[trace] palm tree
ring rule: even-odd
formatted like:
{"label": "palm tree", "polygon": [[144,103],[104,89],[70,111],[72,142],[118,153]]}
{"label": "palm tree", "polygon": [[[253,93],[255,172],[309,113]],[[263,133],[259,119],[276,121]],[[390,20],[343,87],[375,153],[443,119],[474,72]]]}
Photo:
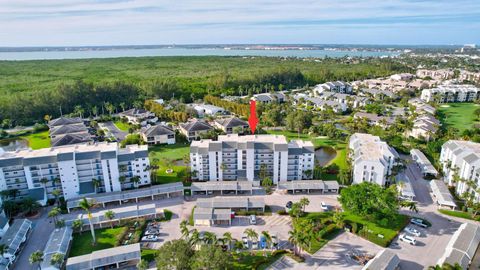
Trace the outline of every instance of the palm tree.
{"label": "palm tree", "polygon": [[43,261],[43,257],[44,255],[42,251],[38,250],[37,250],[30,255],[29,259],[29,263],[33,265],[33,264],[38,263],[38,267],[41,269],[40,265]]}
{"label": "palm tree", "polygon": [[61,194],[61,191],[58,189],[56,189],[54,190],[50,193],[54,196],[56,205],[59,206],[59,198]]}
{"label": "palm tree", "polygon": [[215,233],[210,232],[206,231],[208,232],[205,232],[203,236],[204,236],[204,240],[206,244],[210,244],[215,245],[217,244],[217,237]]}
{"label": "palm tree", "polygon": [[84,225],[82,220],[81,219],[77,219],[72,222],[72,227],[74,231],[78,231],[81,234],[83,226]]}
{"label": "palm tree", "polygon": [[28,215],[28,214],[32,214],[38,211],[41,207],[41,206],[38,202],[33,199],[29,197],[26,198],[21,201],[21,207],[24,212]]}
{"label": "palm tree", "polygon": [[258,233],[254,230],[250,228],[247,228],[244,232],[244,233],[247,237],[248,239],[257,241],[258,239]]}
{"label": "palm tree", "polygon": [[229,232],[225,232],[223,235],[223,239],[224,243],[227,242],[228,244],[228,248],[230,251],[231,247],[231,244],[233,240],[232,234]]}
{"label": "palm tree", "polygon": [[64,261],[64,255],[60,253],[56,253],[51,256],[51,258],[50,263],[55,266],[56,266],[60,269]]}
{"label": "palm tree", "polygon": [[189,243],[192,247],[193,246],[197,245],[200,241],[200,235],[197,229],[193,229],[190,233],[192,234],[190,234]]}
{"label": "palm tree", "polygon": [[297,255],[299,254],[300,250],[301,249],[299,245],[302,243],[303,233],[298,230],[294,228],[292,231],[289,231],[289,236],[288,241],[290,241],[294,246],[294,254]]}
{"label": "palm tree", "polygon": [[106,211],[104,215],[106,219],[110,220],[111,229],[112,227],[113,229],[113,220],[115,217],[115,212],[111,210],[107,210],[109,211]]}
{"label": "palm tree", "polygon": [[48,215],[49,218],[52,218],[52,220],[54,223],[55,225],[57,222],[57,218],[60,214],[61,213],[61,209],[57,207],[52,208],[49,212]]}
{"label": "palm tree", "polygon": [[4,254],[8,251],[8,249],[7,245],[3,244],[0,244],[0,253],[2,258],[4,258]]}
{"label": "palm tree", "polygon": [[94,187],[95,191],[96,194],[97,192],[97,188],[101,185],[101,181],[98,179],[92,178],[92,183]]}
{"label": "palm tree", "polygon": [[121,188],[123,188],[123,185],[126,181],[126,176],[123,175],[119,177],[119,180],[118,178],[120,185],[121,183]]}
{"label": "palm tree", "polygon": [[138,270],[144,270],[148,269],[149,266],[148,261],[144,260],[146,259],[141,259],[137,264],[137,266],[136,264]]}
{"label": "palm tree", "polygon": [[310,202],[308,198],[304,197],[302,198],[301,198],[299,202],[302,207],[302,211],[305,212],[305,208],[308,204],[309,205]]}
{"label": "palm tree", "polygon": [[140,176],[133,176],[131,179],[132,182],[136,188],[138,188],[138,184],[140,181]]}
{"label": "palm tree", "polygon": [[266,242],[268,248],[270,248],[272,243],[272,238],[270,234],[266,231],[262,231],[261,233],[264,238],[265,238]]}
{"label": "palm tree", "polygon": [[332,218],[333,222],[340,228],[342,228],[344,224],[344,217],[342,213],[337,209],[333,215]]}
{"label": "palm tree", "polygon": [[180,226],[180,231],[181,229],[182,236],[184,239],[188,239],[189,237],[190,232],[187,226],[187,222],[186,220],[182,220],[179,226]]}
{"label": "palm tree", "polygon": [[87,213],[90,227],[91,232],[93,241],[92,242],[94,246],[96,241],[95,237],[95,233],[94,228],[92,221],[91,209],[93,208],[95,204],[94,205],[93,201],[89,201],[84,197],[79,203],[79,207],[82,209]]}
{"label": "palm tree", "polygon": [[410,209],[408,210],[418,213],[418,209],[416,203],[417,202],[411,201],[403,201],[399,204],[403,207],[408,208]]}

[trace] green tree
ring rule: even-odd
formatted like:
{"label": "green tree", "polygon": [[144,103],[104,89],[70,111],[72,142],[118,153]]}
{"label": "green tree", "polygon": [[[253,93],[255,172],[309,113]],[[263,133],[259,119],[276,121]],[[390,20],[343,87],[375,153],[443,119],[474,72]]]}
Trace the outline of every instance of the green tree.
{"label": "green tree", "polygon": [[147,262],[145,259],[141,259],[137,264],[137,266],[136,264],[138,270],[147,270],[149,266],[148,260]]}
{"label": "green tree", "polygon": [[157,268],[160,270],[169,270],[173,269],[180,270],[186,270],[190,269],[190,265],[191,259],[194,253],[189,243],[182,239],[177,240],[169,241],[160,247],[156,260]]}
{"label": "green tree", "polygon": [[223,235],[222,239],[223,243],[228,245],[228,249],[230,250],[231,248],[231,244],[233,240],[232,234],[229,232],[225,232]]}
{"label": "green tree", "polygon": [[43,257],[44,255],[42,251],[38,250],[37,250],[30,255],[29,259],[29,263],[32,264],[32,265],[38,263],[38,268],[42,269],[40,267],[40,265],[43,261]]}
{"label": "green tree", "polygon": [[247,237],[248,239],[256,241],[258,240],[258,233],[254,230],[251,228],[247,228],[244,232],[244,233]]}
{"label": "green tree", "polygon": [[110,221],[111,228],[113,228],[113,220],[115,217],[115,212],[113,210],[109,210],[105,212],[104,217]]}
{"label": "green tree", "polygon": [[57,223],[57,218],[60,214],[61,212],[60,208],[56,207],[53,208],[49,211],[48,216],[48,217],[53,219],[51,220],[55,223]]}
{"label": "green tree", "polygon": [[81,235],[83,225],[84,225],[83,221],[81,219],[77,219],[72,222],[72,229],[75,231],[79,232]]}
{"label": "green tree", "polygon": [[60,253],[54,253],[51,257],[50,262],[52,265],[56,266],[60,269],[63,264],[64,260],[64,255]]}
{"label": "green tree", "polygon": [[182,234],[182,238],[188,241],[190,232],[187,226],[187,222],[186,220],[182,220],[180,223],[180,230]]}
{"label": "green tree", "polygon": [[86,212],[88,217],[90,228],[91,233],[92,237],[92,242],[95,246],[96,241],[94,227],[92,221],[92,217],[91,210],[95,205],[93,201],[89,201],[84,197],[79,203],[79,207]]}
{"label": "green tree", "polygon": [[306,205],[307,207],[310,203],[309,199],[306,197],[302,197],[299,202],[300,206],[302,207],[302,211],[305,212]]}
{"label": "green tree", "polygon": [[219,246],[213,245],[203,245],[200,250],[195,253],[192,259],[191,266],[191,270],[220,270],[229,269],[230,267],[231,258],[225,254]]}
{"label": "green tree", "polygon": [[59,198],[61,194],[61,190],[57,189],[54,190],[50,193],[54,196],[55,200],[55,202],[58,208],[61,205],[59,205],[60,203]]}
{"label": "green tree", "polygon": [[29,197],[25,198],[21,201],[21,208],[27,215],[31,215],[37,212],[41,207],[41,206],[38,202],[33,199]]}
{"label": "green tree", "polygon": [[303,212],[303,208],[301,204],[298,202],[294,203],[293,203],[289,213],[290,213],[290,215],[297,218],[301,216],[302,216]]}

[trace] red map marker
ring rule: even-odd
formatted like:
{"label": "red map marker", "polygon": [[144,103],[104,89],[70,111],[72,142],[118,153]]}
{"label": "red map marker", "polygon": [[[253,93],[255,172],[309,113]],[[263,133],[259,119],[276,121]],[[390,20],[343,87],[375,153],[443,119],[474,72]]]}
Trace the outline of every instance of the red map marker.
{"label": "red map marker", "polygon": [[255,100],[251,100],[250,103],[250,115],[248,121],[252,134],[254,134],[256,129],[256,127],[259,121],[256,115],[256,102]]}

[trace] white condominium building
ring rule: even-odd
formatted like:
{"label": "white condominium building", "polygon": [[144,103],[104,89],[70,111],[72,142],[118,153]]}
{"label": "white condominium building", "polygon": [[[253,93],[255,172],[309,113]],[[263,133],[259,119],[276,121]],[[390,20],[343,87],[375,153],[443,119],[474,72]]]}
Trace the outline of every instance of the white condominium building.
{"label": "white condominium building", "polygon": [[49,197],[53,199],[52,190],[60,190],[66,200],[100,192],[112,192],[139,186],[150,184],[150,176],[148,171],[149,163],[147,146],[129,145],[125,148],[119,148],[118,143],[104,143],[72,145],[34,150],[23,150],[0,153],[0,190],[12,190],[13,197],[21,199],[30,196],[44,205]]}
{"label": "white condominium building", "polygon": [[276,183],[280,181],[311,179],[314,167],[314,147],[312,143],[308,141],[292,141],[288,142],[284,136],[276,135],[256,135],[238,136],[238,134],[231,134],[218,137],[218,141],[206,140],[196,141],[192,142],[190,150],[191,167],[193,178],[204,181],[237,180],[260,181],[260,172],[265,173]]}
{"label": "white condominium building", "polygon": [[314,87],[313,91],[318,94],[320,94],[326,91],[334,92],[339,93],[352,93],[352,85],[348,83],[340,81],[336,81],[334,82],[327,82],[323,84],[319,84]]}
{"label": "white condominium building", "polygon": [[479,191],[480,183],[480,143],[475,143],[470,141],[448,140],[442,147],[440,158],[440,162],[442,166],[442,170],[444,174],[444,181],[448,183],[451,186],[456,186],[456,192],[459,196],[465,192],[469,192],[474,195],[476,201],[480,201],[480,195]]}
{"label": "white condominium building", "polygon": [[457,85],[450,84],[446,85],[442,85],[436,88],[422,90],[421,99],[426,102],[448,103],[451,102],[472,102],[480,98],[480,88],[476,87],[472,85]]}
{"label": "white condominium building", "polygon": [[391,147],[385,142],[381,141],[379,137],[368,134],[356,133],[350,137],[349,146],[351,150],[351,154],[353,170],[353,183],[357,184],[364,182],[369,182],[376,183],[383,186],[389,182],[388,176],[391,175],[393,166],[396,164],[396,158],[398,158],[398,154],[395,149]]}

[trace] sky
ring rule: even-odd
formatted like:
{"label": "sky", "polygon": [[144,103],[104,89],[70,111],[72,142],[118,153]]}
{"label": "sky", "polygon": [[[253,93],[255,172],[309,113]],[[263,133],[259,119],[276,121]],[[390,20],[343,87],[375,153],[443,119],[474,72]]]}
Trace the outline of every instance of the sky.
{"label": "sky", "polygon": [[423,45],[480,43],[480,0],[365,0],[361,1],[345,0],[207,0],[0,0],[0,47],[50,46],[127,45],[187,44],[335,44],[380,44]]}

